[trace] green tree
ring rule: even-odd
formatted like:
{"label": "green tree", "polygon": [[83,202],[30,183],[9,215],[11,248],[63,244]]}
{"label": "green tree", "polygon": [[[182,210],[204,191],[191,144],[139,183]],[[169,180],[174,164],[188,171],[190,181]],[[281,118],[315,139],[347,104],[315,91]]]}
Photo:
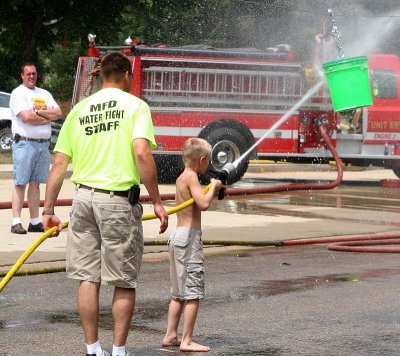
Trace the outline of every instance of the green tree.
{"label": "green tree", "polygon": [[[99,0],[95,2],[76,0],[34,0],[30,1],[20,0],[2,0],[0,4],[0,12],[2,16],[2,21],[0,25],[0,90],[10,91],[16,85],[20,67],[23,62],[28,61],[38,63],[39,73],[49,66],[49,62],[43,63],[39,59],[48,58],[62,47],[64,56],[74,55],[76,60],[76,46],[86,42],[87,34],[91,32],[97,33],[104,41],[113,40],[119,31],[119,25],[120,15],[126,5],[132,1],[126,0],[113,1]],[[59,76],[58,80],[62,80],[63,76],[72,77],[76,66],[70,67],[70,60],[66,58],[65,63],[61,60],[57,60],[57,68],[52,71]],[[64,49],[70,45],[74,47],[69,51]],[[44,78],[39,78],[40,85]],[[80,53],[84,53],[83,48]]]}
{"label": "green tree", "polygon": [[[122,31],[126,36],[137,37],[151,45],[162,43],[172,46],[194,44],[204,44],[216,47],[256,47],[261,49],[283,43],[293,44],[300,49],[303,44],[307,42],[310,32],[316,34],[317,29],[309,22],[299,21],[298,15],[305,15],[293,12],[299,3],[293,0],[204,0],[200,1],[188,0],[184,2],[177,0],[140,0],[140,6],[141,12],[137,12],[137,5],[129,5],[122,17]],[[321,27],[320,19],[317,26]]]}
{"label": "green tree", "polygon": [[[238,47],[247,38],[242,30],[249,21],[249,16],[257,14],[256,10],[260,6],[250,4],[244,7],[239,0],[208,0],[198,1],[188,0],[184,2],[180,0],[140,0],[141,12],[136,11],[136,6],[128,6],[123,18],[123,31],[132,36],[136,36],[150,44],[164,43],[170,46],[194,44],[207,44],[213,46],[230,47],[234,46]],[[265,3],[272,3],[277,0],[270,0]]]}
{"label": "green tree", "polygon": [[75,80],[75,76],[74,76],[77,64],[77,60],[80,55],[82,55],[82,46],[79,40],[74,42],[68,43],[68,45],[58,45],[53,46],[53,50],[46,52],[39,56],[39,62],[42,63],[45,75],[44,74],[43,82],[44,86],[60,101],[69,102],[71,98]]}

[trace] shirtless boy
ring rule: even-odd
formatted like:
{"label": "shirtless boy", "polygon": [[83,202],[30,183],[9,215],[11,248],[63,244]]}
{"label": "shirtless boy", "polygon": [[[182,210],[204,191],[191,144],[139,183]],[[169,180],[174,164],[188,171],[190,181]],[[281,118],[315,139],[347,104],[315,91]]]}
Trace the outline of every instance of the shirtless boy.
{"label": "shirtless boy", "polygon": [[[177,226],[170,238],[169,244],[170,260],[170,273],[172,286],[171,291],[171,301],[169,306],[167,331],[162,342],[163,347],[178,346],[182,352],[210,352],[210,347],[195,343],[192,339],[196,318],[199,308],[199,301],[204,298],[205,285],[204,280],[204,257],[202,248],[201,229],[201,212],[208,209],[213,199],[218,193],[222,185],[221,180],[212,180],[209,191],[204,194],[198,179],[197,173],[204,174],[208,166],[211,153],[211,147],[207,141],[199,138],[189,138],[184,145],[182,155],[185,166],[184,172],[180,175],[176,182],[176,204],[179,205],[193,197],[195,203],[177,213]],[[182,339],[180,340],[177,333],[180,318],[184,310]]]}

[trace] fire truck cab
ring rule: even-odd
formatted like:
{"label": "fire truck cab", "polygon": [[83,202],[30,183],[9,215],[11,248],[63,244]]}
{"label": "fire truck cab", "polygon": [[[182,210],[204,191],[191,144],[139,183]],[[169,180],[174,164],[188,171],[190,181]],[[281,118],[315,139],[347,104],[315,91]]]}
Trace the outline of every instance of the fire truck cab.
{"label": "fire truck cab", "polygon": [[[344,115],[333,112],[328,90],[325,85],[304,102],[305,103],[252,150],[253,145],[292,107],[319,81],[314,69],[295,61],[293,53],[286,44],[273,49],[263,50],[245,48],[227,49],[217,49],[204,46],[186,46],[174,48],[140,46],[96,47],[92,39],[89,48],[89,54],[79,58],[72,105],[100,89],[101,81],[97,70],[100,57],[111,50],[120,50],[131,58],[134,78],[130,92],[146,101],[151,108],[158,147],[153,152],[157,164],[159,182],[174,182],[182,170],[181,149],[187,138],[195,136],[205,138],[212,146],[211,168],[219,169],[228,163],[232,163],[249,150],[249,154],[241,161],[227,183],[232,183],[240,179],[247,170],[249,158],[257,158],[297,162],[327,162],[333,158],[319,134],[318,126],[323,125],[329,134],[343,162],[364,165],[371,164],[391,168],[400,177],[400,164],[397,145],[400,140],[399,57],[392,55],[373,55],[368,57],[374,106],[363,108],[361,132],[351,133],[343,129],[348,125]],[[338,130],[340,124],[343,130]]]}

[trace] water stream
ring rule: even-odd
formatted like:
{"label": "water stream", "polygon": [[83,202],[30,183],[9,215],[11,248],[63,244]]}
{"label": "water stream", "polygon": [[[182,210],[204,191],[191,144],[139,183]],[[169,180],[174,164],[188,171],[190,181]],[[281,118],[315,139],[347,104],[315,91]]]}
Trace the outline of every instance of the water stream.
{"label": "water stream", "polygon": [[325,79],[322,79],[316,84],[291,108],[277,121],[273,124],[259,140],[238,158],[231,164],[236,168],[237,168],[241,161],[256,147],[278,127],[283,123],[300,107],[313,95],[316,93],[325,82]]}
{"label": "water stream", "polygon": [[341,43],[341,35],[336,24],[335,20],[334,13],[333,9],[328,9],[328,14],[330,15],[332,24],[332,28],[331,31],[334,38],[335,38],[337,50],[337,60],[343,59],[344,57],[344,50]]}

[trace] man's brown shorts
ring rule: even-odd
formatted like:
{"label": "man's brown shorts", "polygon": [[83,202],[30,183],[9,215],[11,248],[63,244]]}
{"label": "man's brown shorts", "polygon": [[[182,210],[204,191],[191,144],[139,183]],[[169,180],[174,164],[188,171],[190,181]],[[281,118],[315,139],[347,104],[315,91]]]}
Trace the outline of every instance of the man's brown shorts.
{"label": "man's brown shorts", "polygon": [[125,288],[136,288],[140,269],[143,250],[142,209],[141,204],[129,205],[128,198],[80,188],[76,190],[72,205],[68,230],[67,251],[67,278],[89,281]]}

